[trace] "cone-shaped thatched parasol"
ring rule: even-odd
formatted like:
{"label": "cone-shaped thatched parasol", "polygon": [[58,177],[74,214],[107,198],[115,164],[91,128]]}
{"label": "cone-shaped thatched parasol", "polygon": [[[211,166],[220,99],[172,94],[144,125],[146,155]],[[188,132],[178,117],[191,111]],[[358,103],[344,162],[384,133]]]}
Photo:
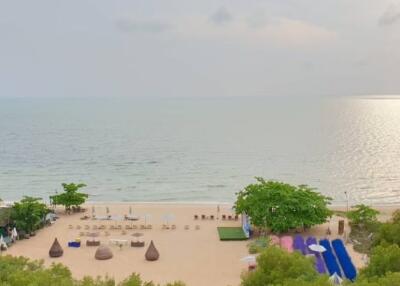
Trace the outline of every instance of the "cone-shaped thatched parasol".
{"label": "cone-shaped thatched parasol", "polygon": [[113,254],[110,248],[104,245],[100,245],[97,249],[95,255],[95,259],[100,260],[104,260],[111,259],[113,256]]}
{"label": "cone-shaped thatched parasol", "polygon": [[145,256],[146,260],[151,261],[155,261],[159,259],[159,253],[154,244],[152,240],[145,254]]}
{"label": "cone-shaped thatched parasol", "polygon": [[52,257],[61,257],[63,254],[63,250],[56,237],[49,251],[49,256]]}

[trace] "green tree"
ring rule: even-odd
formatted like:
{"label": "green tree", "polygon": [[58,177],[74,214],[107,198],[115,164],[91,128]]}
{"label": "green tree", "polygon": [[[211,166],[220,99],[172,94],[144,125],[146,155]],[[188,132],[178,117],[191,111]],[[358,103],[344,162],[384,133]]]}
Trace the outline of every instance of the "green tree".
{"label": "green tree", "polygon": [[400,213],[397,211],[393,213],[391,221],[384,223],[381,224],[378,230],[375,234],[373,244],[374,246],[379,245],[386,245],[395,244],[399,246],[400,246]]}
{"label": "green tree", "polygon": [[27,196],[23,196],[25,197],[19,202],[14,203],[11,210],[11,220],[15,223],[18,230],[22,230],[28,233],[30,233],[35,230],[39,228],[40,224],[44,221],[46,214],[49,213],[49,210],[45,204],[41,202],[41,198],[36,198]]}
{"label": "green tree", "polygon": [[377,217],[379,213],[380,212],[366,205],[362,204],[354,206],[355,209],[350,211],[346,214],[351,223],[355,225],[367,225],[373,223],[377,221]]}
{"label": "green tree", "polygon": [[65,206],[66,211],[70,211],[71,207],[75,207],[79,208],[86,200],[88,198],[88,194],[77,192],[82,188],[87,186],[84,184],[78,184],[72,183],[68,184],[64,183],[62,185],[64,192],[50,197],[54,205],[61,205]]}
{"label": "green tree", "polygon": [[400,247],[395,244],[388,246],[382,246],[380,245],[374,248],[373,248],[368,266],[361,271],[361,276],[367,278],[384,276],[386,273],[393,272],[400,272]]}
{"label": "green tree", "polygon": [[257,257],[257,267],[255,271],[242,274],[242,279],[241,286],[263,286],[268,285],[272,286],[277,285],[293,286],[298,285],[310,285],[321,286],[328,285],[326,282],[328,281],[326,275],[321,278],[314,268],[314,261],[298,253],[289,253],[277,247],[270,247]]}
{"label": "green tree", "polygon": [[256,178],[257,183],[248,185],[246,188],[238,193],[235,208],[238,214],[243,212],[250,216],[252,224],[263,229],[269,229],[274,232],[285,232],[291,229],[302,227],[306,228],[326,222],[328,217],[332,216],[332,212],[328,208],[328,204],[330,204],[331,198],[324,196],[313,189],[305,185],[296,186],[276,181],[266,181],[262,178]]}
{"label": "green tree", "polygon": [[[114,279],[107,277],[101,277],[93,278],[88,276],[78,280],[74,279],[69,269],[61,264],[53,264],[49,267],[44,267],[43,261],[33,261],[23,257],[4,256],[0,256],[0,285],[9,286],[116,286],[117,284]],[[143,281],[138,274],[133,274],[118,284],[118,286],[157,286],[152,282],[147,282]],[[167,286],[185,286],[184,282],[175,282],[164,285]]]}
{"label": "green tree", "polygon": [[354,283],[348,285],[357,286],[393,286],[400,285],[400,272],[397,272],[393,273],[388,273],[384,276],[380,277],[373,277],[366,279],[360,278]]}

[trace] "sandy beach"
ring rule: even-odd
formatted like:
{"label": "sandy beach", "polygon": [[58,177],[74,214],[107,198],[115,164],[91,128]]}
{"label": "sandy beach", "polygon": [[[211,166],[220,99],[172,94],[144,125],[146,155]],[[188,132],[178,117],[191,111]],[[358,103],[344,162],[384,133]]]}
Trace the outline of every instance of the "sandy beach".
{"label": "sandy beach", "polygon": [[[27,240],[18,241],[6,253],[17,256],[21,255],[36,259],[43,259],[47,266],[53,262],[59,262],[69,267],[75,277],[79,278],[85,275],[102,276],[107,275],[113,277],[118,281],[122,280],[133,272],[139,273],[146,280],[152,280],[159,283],[181,280],[191,286],[220,285],[240,285],[240,273],[246,270],[247,265],[239,260],[248,254],[247,247],[248,241],[220,241],[218,237],[217,226],[240,226],[240,221],[225,221],[218,219],[217,204],[193,204],[127,203],[109,204],[85,204],[86,212],[68,215],[60,209],[56,211],[60,217],[53,225],[38,231],[37,235]],[[130,205],[134,214],[141,215],[148,214],[147,223],[152,225],[152,229],[144,230],[126,230],[126,234],[121,230],[110,230],[111,226],[121,225],[123,230],[128,225],[134,224],[139,227],[144,223],[143,219],[134,222],[124,221],[112,221],[80,220],[83,215],[91,216],[93,205],[97,216],[104,216],[108,206],[110,215],[128,215]],[[85,244],[87,237],[81,237],[82,243],[81,248],[68,248],[66,243],[79,237],[81,232],[98,232],[101,243],[111,246],[114,255],[112,259],[104,261],[95,260],[94,255],[97,247],[87,247]],[[332,230],[331,239],[338,237],[337,230],[337,221],[341,218],[334,216],[330,222],[310,229],[305,235],[313,235],[319,238],[325,237],[327,228]],[[117,239],[125,240],[129,243],[136,239],[131,235],[135,232],[143,233],[142,239],[147,245],[143,248],[133,248],[128,245],[121,247],[110,244],[110,240]],[[153,262],[146,261],[144,256],[148,244],[153,240],[160,254],[160,260]],[[64,250],[64,255],[59,258],[50,258],[48,252],[54,238],[58,238]],[[347,245],[355,265],[359,268],[363,266],[362,255],[354,252],[351,245]],[[220,205],[220,215],[224,214],[233,215],[230,205]],[[166,223],[165,218],[166,213],[170,218],[170,225],[175,224],[177,229],[163,229],[162,225]],[[200,215],[215,216],[216,220],[194,220],[194,214]],[[102,224],[106,224],[107,230],[93,230],[93,228]],[[385,208],[383,216],[388,217],[394,208]],[[345,233],[349,233],[348,225]],[[189,229],[184,228],[189,225]]]}

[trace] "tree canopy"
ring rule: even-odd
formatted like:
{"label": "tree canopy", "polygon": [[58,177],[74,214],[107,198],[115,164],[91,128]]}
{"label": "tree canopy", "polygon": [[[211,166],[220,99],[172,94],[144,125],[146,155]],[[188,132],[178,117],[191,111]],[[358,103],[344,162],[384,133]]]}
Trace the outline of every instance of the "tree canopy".
{"label": "tree canopy", "polygon": [[306,257],[296,252],[292,254],[277,247],[272,246],[263,251],[257,258],[257,267],[255,271],[243,274],[241,286],[288,285],[308,285],[329,286],[327,277],[321,278],[314,268],[313,260]]}
{"label": "tree canopy", "polygon": [[[138,274],[133,274],[121,282],[117,284],[114,279],[107,277],[100,277],[94,278],[87,276],[79,280],[73,278],[70,270],[61,264],[53,264],[49,267],[45,267],[42,261],[33,261],[23,257],[0,256],[0,285],[9,286],[39,286],[43,285],[50,286],[128,286],[155,286],[158,284],[143,281]],[[185,284],[181,282],[174,282],[164,285],[167,286],[185,286]]]}
{"label": "tree canopy", "polygon": [[322,195],[306,185],[294,186],[286,183],[274,181],[266,181],[262,178],[257,177],[257,183],[248,185],[246,188],[238,193],[235,208],[237,213],[245,213],[250,216],[252,224],[263,229],[269,229],[273,232],[285,232],[291,229],[302,227],[306,228],[315,225],[325,223],[332,213],[328,208],[328,204],[330,204],[331,198]]}
{"label": "tree canopy", "polygon": [[41,198],[30,197],[25,195],[24,198],[19,202],[14,203],[11,212],[11,220],[15,223],[18,230],[22,230],[28,233],[30,233],[35,230],[39,228],[41,222],[43,222],[47,213],[49,213],[49,210],[45,204],[41,202]]}
{"label": "tree canopy", "polygon": [[70,210],[72,206],[77,207],[78,207],[84,203],[88,197],[88,195],[89,194],[77,192],[82,188],[87,186],[86,185],[81,183],[81,184],[70,183],[70,184],[63,183],[62,186],[64,190],[64,192],[50,197],[52,201],[53,204],[58,205],[62,205],[66,207],[64,208],[68,211]]}
{"label": "tree canopy", "polygon": [[362,204],[359,205],[356,205],[353,210],[350,211],[346,214],[351,223],[357,225],[364,225],[376,222],[377,220],[377,216],[380,212],[366,205]]}

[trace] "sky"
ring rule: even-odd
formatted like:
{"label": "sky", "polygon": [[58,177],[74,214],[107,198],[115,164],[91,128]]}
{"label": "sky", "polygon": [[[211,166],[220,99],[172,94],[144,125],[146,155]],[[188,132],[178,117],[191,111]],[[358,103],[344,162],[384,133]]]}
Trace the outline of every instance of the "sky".
{"label": "sky", "polygon": [[231,0],[227,1],[213,0],[190,1],[167,0],[107,1],[99,0],[37,1],[0,0],[0,97],[157,96],[183,97],[200,96],[344,96],[357,95],[400,94],[400,1],[388,0],[285,0]]}

